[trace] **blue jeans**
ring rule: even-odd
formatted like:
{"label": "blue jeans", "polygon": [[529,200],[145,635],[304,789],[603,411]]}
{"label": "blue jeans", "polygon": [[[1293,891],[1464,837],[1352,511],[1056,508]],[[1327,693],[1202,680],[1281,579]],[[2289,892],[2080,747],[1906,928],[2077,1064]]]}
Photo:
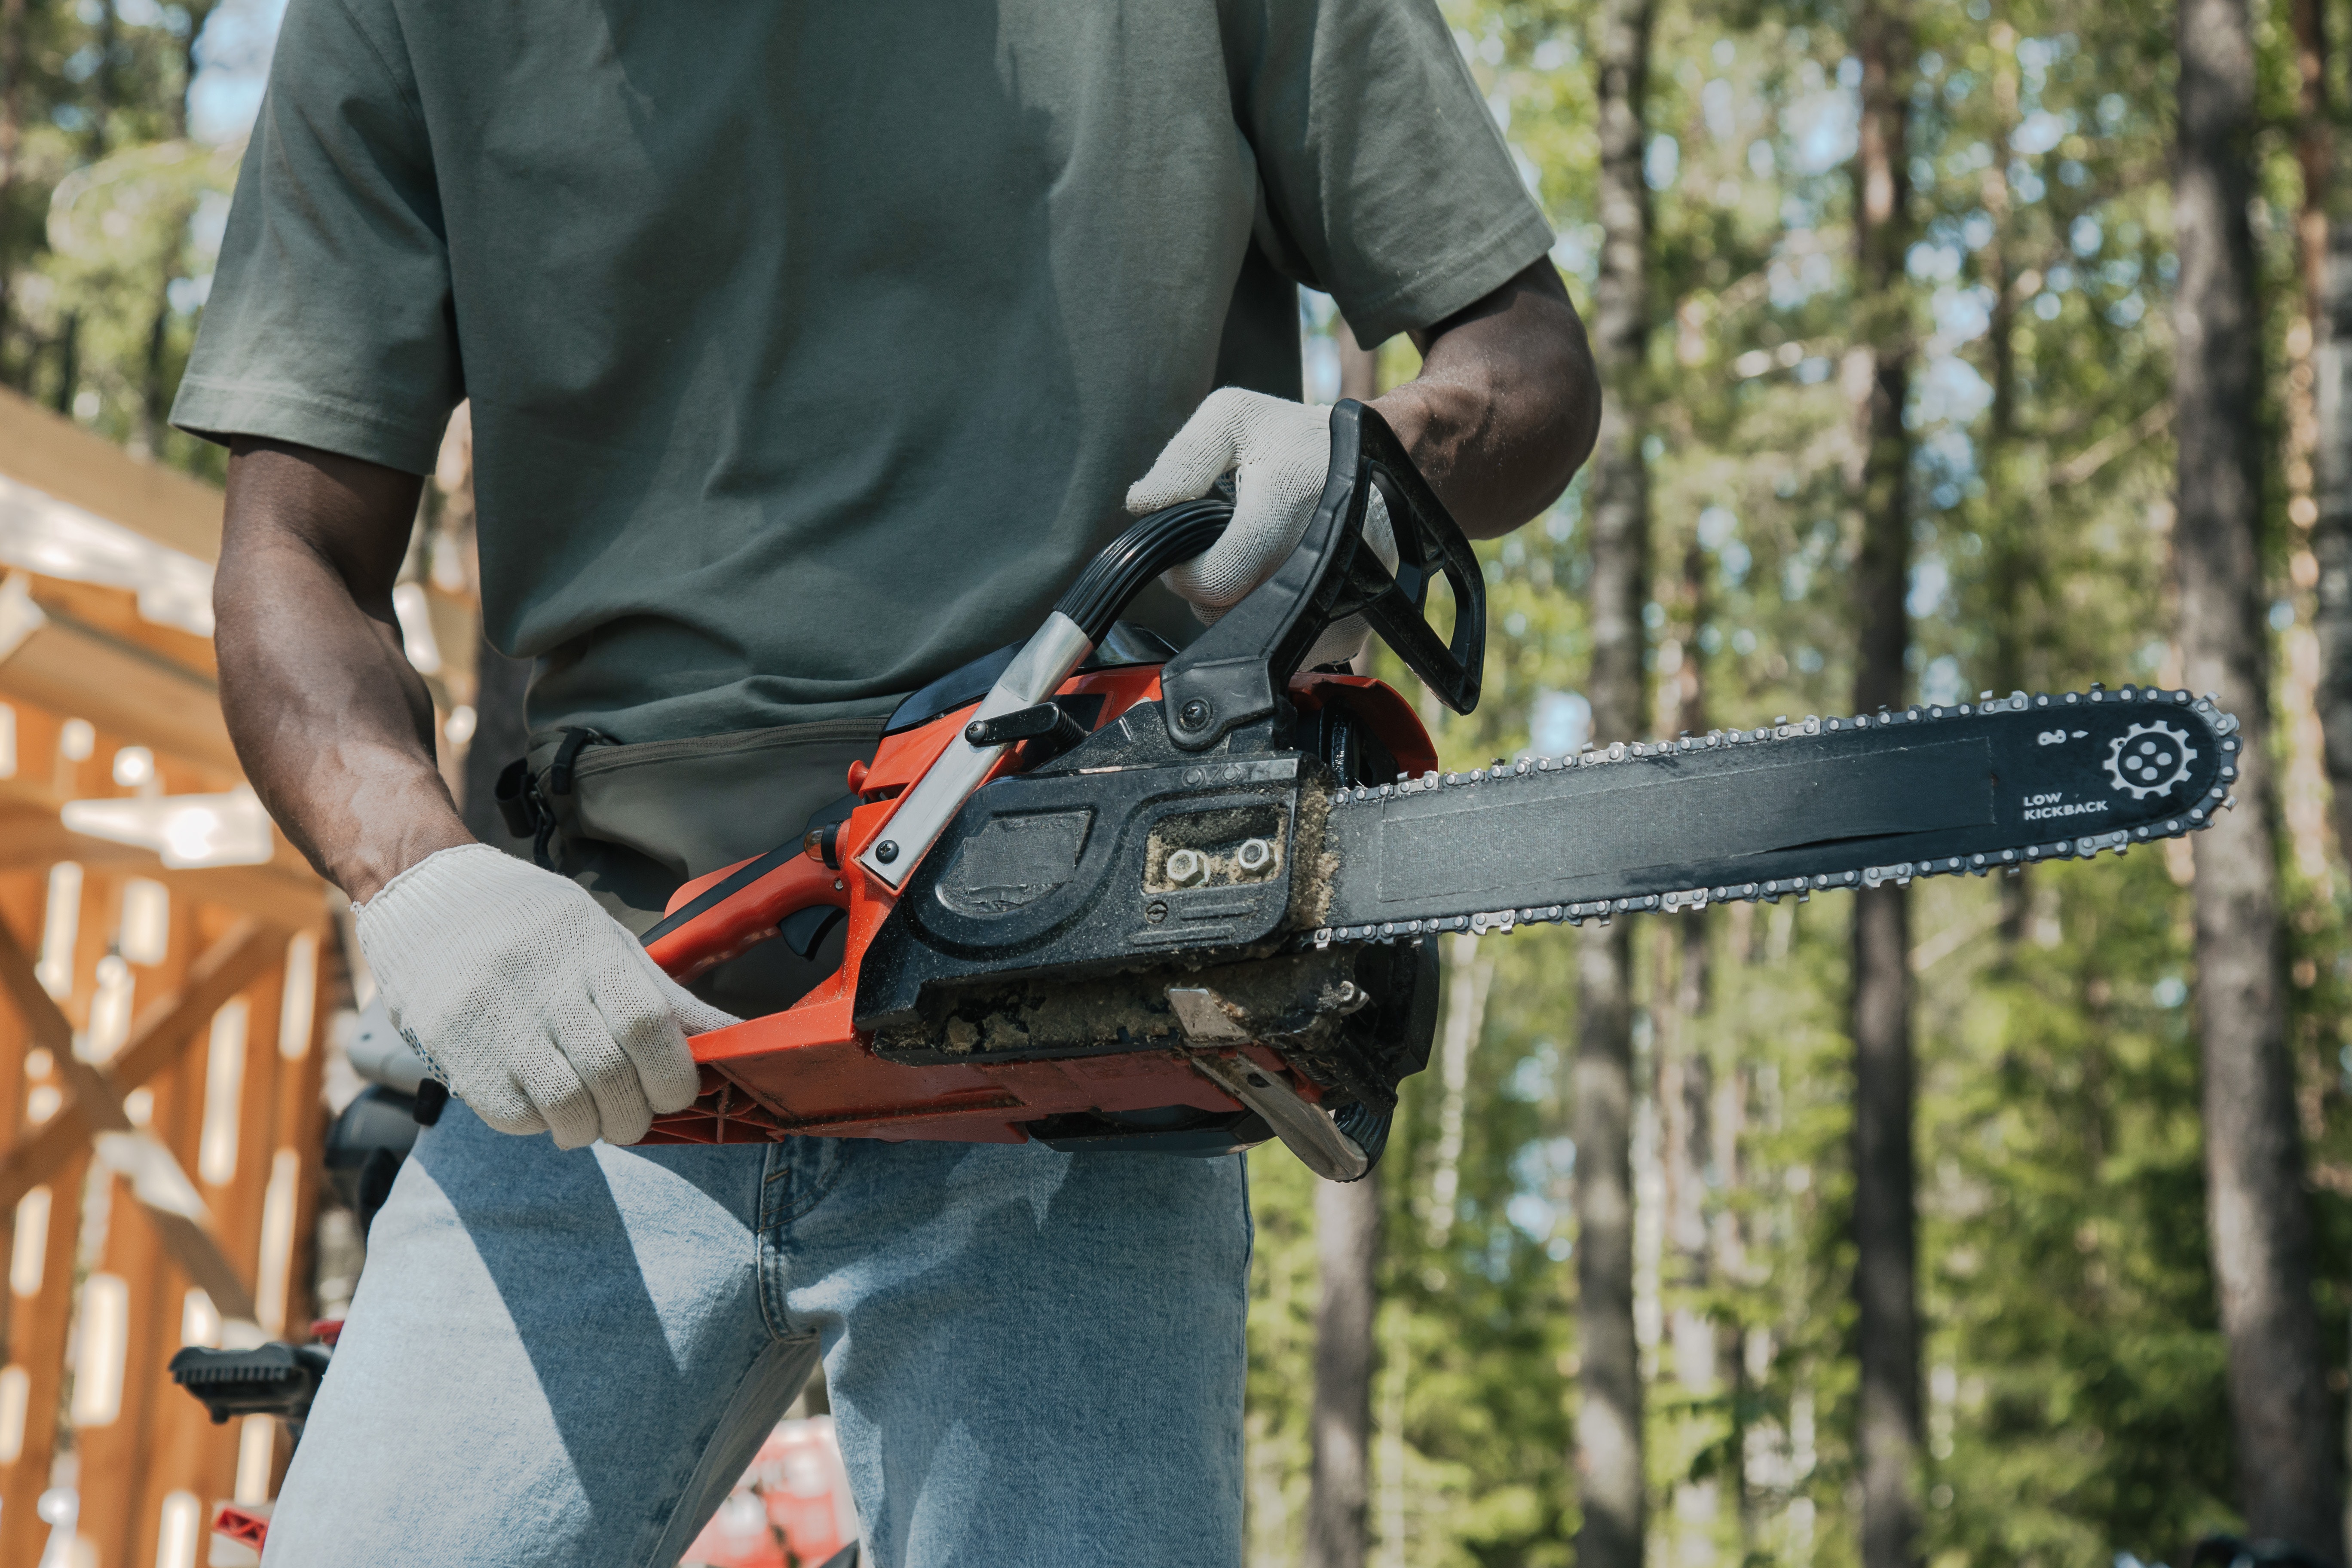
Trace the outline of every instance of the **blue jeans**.
{"label": "blue jeans", "polygon": [[372,1231],[369,1263],[270,1527],[268,1568],[675,1565],[822,1356],[872,1565],[1218,1568],[1240,1563],[1244,1326],[1250,1229],[1243,1160],[799,1138],[766,1146],[555,1149],[549,1138],[500,1135],[456,1101],[421,1139]]}

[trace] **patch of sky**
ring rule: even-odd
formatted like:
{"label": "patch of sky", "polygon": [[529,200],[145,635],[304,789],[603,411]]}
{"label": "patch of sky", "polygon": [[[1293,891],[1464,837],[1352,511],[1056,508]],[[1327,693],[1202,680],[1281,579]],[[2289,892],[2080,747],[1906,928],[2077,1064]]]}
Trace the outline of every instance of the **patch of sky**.
{"label": "patch of sky", "polygon": [[2021,158],[2011,160],[2008,172],[2008,182],[2013,194],[2021,204],[2030,205],[2042,200],[2046,193],[2046,184],[2032,166]]}
{"label": "patch of sky", "polygon": [[2138,293],[2131,293],[2115,301],[2106,310],[2107,318],[2115,325],[2126,328],[2137,325],[2144,317],[2146,310],[2145,301]]}
{"label": "patch of sky", "polygon": [[2091,176],[2087,166],[2079,161],[2072,159],[2063,159],[2058,165],[2058,175],[2061,183],[2071,188],[2081,188],[2090,182]]}
{"label": "patch of sky", "polygon": [[1528,628],[1528,619],[1524,613],[1515,611],[1506,617],[1504,626],[1507,636],[1515,640],[1525,636]]}
{"label": "patch of sky", "polygon": [[2117,132],[2127,117],[2130,105],[2122,94],[2111,92],[2104,95],[2098,100],[2095,109],[2095,115],[2102,131],[2110,133]]}
{"label": "patch of sky", "polygon": [[1993,389],[1966,359],[1948,353],[1931,359],[1925,369],[1907,423],[1916,429],[1940,424],[1967,425],[1990,405]]}
{"label": "patch of sky", "polygon": [[68,80],[78,83],[85,82],[95,71],[102,58],[102,52],[94,45],[85,45],[69,55],[63,63],[62,71]]}
{"label": "patch of sky", "polygon": [[1837,79],[1841,87],[1851,90],[1860,88],[1863,73],[1863,68],[1858,57],[1850,55],[1842,58],[1836,68]]}
{"label": "patch of sky", "polygon": [[[1522,1192],[1548,1190],[1555,1181],[1570,1178],[1575,1171],[1576,1147],[1572,1140],[1560,1136],[1530,1140],[1513,1152],[1509,1164],[1513,1186]],[[1552,1068],[1547,1065],[1542,1070],[1548,1097]],[[1538,1060],[1532,1057],[1521,1064],[1522,1068]]]}
{"label": "patch of sky", "polygon": [[1582,486],[1573,483],[1548,512],[1544,524],[1545,535],[1555,543],[1563,543],[1572,537],[1580,517]]}
{"label": "patch of sky", "polygon": [[196,71],[188,89],[188,115],[191,135],[197,141],[215,145],[234,142],[247,134],[257,116],[286,0],[223,0],[207,17],[192,47]]}
{"label": "patch of sky", "polygon": [[79,105],[68,103],[56,106],[50,118],[58,127],[70,134],[78,135],[86,132],[90,122],[89,115]]}
{"label": "patch of sky", "polygon": [[2062,262],[2049,268],[2046,274],[2046,288],[2053,292],[2063,292],[2074,288],[2076,275],[2071,267]]}
{"label": "patch of sky", "polygon": [[2047,110],[2036,110],[2023,118],[2010,138],[2011,152],[2027,156],[2040,155],[2056,148],[2072,129],[2069,119]]}
{"label": "patch of sky", "polygon": [[1943,95],[1947,105],[1957,108],[1966,101],[1976,87],[1976,79],[1972,73],[1965,69],[1955,70],[1943,86]]}
{"label": "patch of sky", "polygon": [[1530,747],[1538,755],[1571,756],[1580,753],[1591,738],[1591,703],[1582,694],[1571,690],[1545,690],[1538,694],[1530,713]]}
{"label": "patch of sky", "polygon": [[1516,1064],[1505,1084],[1505,1092],[1511,1099],[1524,1104],[1539,1105],[1549,1102],[1553,1093],[1559,1054],[1557,1043],[1545,1038]]}
{"label": "patch of sky", "polygon": [[1924,240],[1913,245],[1906,253],[1906,265],[1909,275],[1923,281],[1948,281],[1958,277],[1963,258],[1958,247]]}
{"label": "patch of sky", "polygon": [[1513,1195],[1507,1203],[1505,1213],[1509,1223],[1533,1241],[1540,1244],[1550,1240],[1557,1217],[1553,1205],[1547,1199],[1531,1193],[1520,1193]]}
{"label": "patch of sky", "polygon": [[1906,602],[1908,613],[1914,619],[1927,619],[1937,613],[1950,586],[1948,568],[1939,555],[1929,554],[1916,563],[1910,575],[1910,584]]}
{"label": "patch of sky", "polygon": [[1303,344],[1302,365],[1305,398],[1309,404],[1327,405],[1335,403],[1339,397],[1341,372],[1337,345],[1330,336],[1318,334],[1307,338]]}
{"label": "patch of sky", "polygon": [[2157,258],[2156,268],[2158,279],[2168,288],[2178,281],[2179,258],[2176,252],[2165,251]]}
{"label": "patch of sky", "polygon": [[[1975,446],[1967,430],[1965,420],[1945,425],[1931,431],[1917,446],[1916,453],[1916,468],[1926,476],[1966,481],[1977,473]],[[1924,542],[1935,537],[1933,523],[1922,521],[1920,536]]]}
{"label": "patch of sky", "polygon": [[200,276],[172,279],[165,287],[168,306],[177,315],[187,316],[198,310],[206,302],[213,279],[211,272]]}
{"label": "patch of sky", "polygon": [[1736,133],[1735,89],[1727,79],[1717,78],[1706,82],[1699,94],[1703,118],[1710,134],[1719,141],[1727,141]]}
{"label": "patch of sky", "polygon": [[2268,623],[2274,631],[2285,631],[2295,623],[2295,609],[2291,600],[2280,599],[2273,602],[2268,614]]}
{"label": "patch of sky", "polygon": [[1960,223],[1960,235],[1963,244],[1971,251],[1979,250],[1990,244],[1995,236],[1996,228],[1994,221],[1988,213],[1979,210],[1969,214]]}
{"label": "patch of sky", "polygon": [[[1831,90],[1825,88],[1803,94],[1785,110],[1782,116],[1791,150],[1793,169],[1800,174],[1823,174],[1848,162],[1853,155],[1858,142],[1859,107],[1849,90]],[[1844,68],[1841,66],[1840,79],[1843,86]]]}
{"label": "patch of sky", "polygon": [[1643,613],[1643,620],[1645,627],[1653,632],[1663,629],[1665,624],[1666,613],[1664,605],[1655,600],[1645,604]]}
{"label": "patch of sky", "polygon": [[1653,138],[1645,150],[1643,163],[1645,182],[1652,190],[1664,191],[1673,184],[1679,171],[1680,144],[1675,136],[1663,133]]}
{"label": "patch of sky", "polygon": [[1785,310],[1796,310],[1816,295],[1835,287],[1836,261],[1827,253],[1815,251],[1800,258],[1781,258],[1771,262],[1767,272],[1768,294],[1774,308]]}
{"label": "patch of sky", "polygon": [[1945,286],[1937,289],[1931,297],[1930,308],[1937,336],[1943,346],[1953,347],[1973,341],[1989,330],[1994,292],[1983,284],[1962,287]]}
{"label": "patch of sky", "polygon": [[1800,647],[1795,657],[1795,662],[1800,671],[1806,674],[1818,674],[1825,667],[1824,656],[1817,649],[1808,646]]}
{"label": "patch of sky", "polygon": [[[2151,987],[2151,998],[2159,1008],[2171,1009],[2182,1005],[2188,998],[2189,989],[2187,983],[2180,976],[2168,974],[2158,979]],[[2352,1047],[2347,1047],[2347,1051],[2352,1051]]]}
{"label": "patch of sky", "polygon": [[2110,288],[2126,291],[2137,286],[2142,269],[2140,258],[2137,255],[2126,254],[2111,258],[2099,268],[2099,276]]}
{"label": "patch of sky", "polygon": [[1501,66],[1505,58],[1506,47],[1502,34],[1498,31],[1490,32],[1480,43],[1477,50],[1478,58],[1490,67]]}
{"label": "patch of sky", "polygon": [[1932,705],[1952,705],[1961,701],[1964,689],[1958,660],[1951,655],[1943,655],[1929,662],[1921,674],[1919,687],[1922,700]]}
{"label": "patch of sky", "polygon": [[1752,174],[1759,179],[1768,178],[1776,171],[1777,162],[1774,148],[1769,140],[1759,138],[1749,142],[1747,154],[1747,163]]}
{"label": "patch of sky", "polygon": [[1696,525],[1701,545],[1711,551],[1719,551],[1737,532],[1738,522],[1737,515],[1727,509],[1720,506],[1709,506],[1700,512]]}
{"label": "patch of sky", "polygon": [[1569,225],[1559,231],[1551,252],[1552,258],[1566,271],[1590,282],[1597,275],[1597,263],[1602,233],[1597,225]]}
{"label": "patch of sky", "polygon": [[1540,40],[1531,52],[1530,63],[1537,71],[1549,72],[1560,69],[1569,63],[1572,56],[1571,45],[1564,38],[1554,37]]}
{"label": "patch of sky", "polygon": [[162,27],[176,36],[184,36],[190,23],[188,13],[179,5],[163,5],[157,0],[119,0],[114,8],[117,18],[126,26],[143,28]]}
{"label": "patch of sky", "polygon": [[1712,655],[1719,651],[1725,637],[1719,627],[1710,623],[1700,628],[1696,638],[1703,652]]}
{"label": "patch of sky", "polygon": [[1644,436],[1642,445],[1642,454],[1645,462],[1654,463],[1662,458],[1665,451],[1665,444],[1663,436],[1653,433]]}
{"label": "patch of sky", "polygon": [[1512,108],[1509,92],[1499,87],[1486,97],[1486,104],[1498,130],[1507,135],[1511,121]]}
{"label": "patch of sky", "polygon": [[2054,321],[2061,311],[2063,304],[2055,293],[2044,292],[2036,298],[2032,308],[2036,317],[2044,321]]}
{"label": "patch of sky", "polygon": [[1909,175],[1915,189],[1932,189],[1936,183],[1937,175],[1933,160],[1923,155],[1911,158],[1908,164]]}
{"label": "patch of sky", "polygon": [[1737,58],[1737,47],[1733,40],[1723,37],[1716,41],[1710,50],[1711,58],[1718,68],[1727,68],[1733,65]]}
{"label": "patch of sky", "polygon": [[2087,258],[2096,256],[2105,245],[2105,235],[2103,226],[2095,216],[2086,214],[2076,216],[2069,229],[2069,241],[2076,257]]}
{"label": "patch of sky", "polygon": [[1525,188],[1540,202],[1541,193],[1541,175],[1537,164],[1515,143],[1509,143],[1507,149]]}
{"label": "patch of sky", "polygon": [[1801,360],[1795,369],[1795,379],[1801,384],[1811,385],[1820,384],[1828,378],[1833,367],[1831,360],[1825,356],[1815,355]]}
{"label": "patch of sky", "polygon": [[[1729,639],[1735,653],[1742,657],[1753,656],[1759,643],[1755,632],[1750,628],[1743,626],[1736,630]],[[1706,646],[1702,637],[1702,647]]]}

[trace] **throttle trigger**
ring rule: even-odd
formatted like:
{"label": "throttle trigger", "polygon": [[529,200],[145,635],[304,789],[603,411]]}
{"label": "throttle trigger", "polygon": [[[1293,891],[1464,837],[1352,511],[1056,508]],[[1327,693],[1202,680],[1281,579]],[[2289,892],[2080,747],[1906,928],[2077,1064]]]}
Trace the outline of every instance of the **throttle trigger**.
{"label": "throttle trigger", "polygon": [[847,910],[835,906],[819,904],[802,910],[782,921],[777,929],[780,938],[791,951],[803,960],[812,960],[835,926],[846,919]]}

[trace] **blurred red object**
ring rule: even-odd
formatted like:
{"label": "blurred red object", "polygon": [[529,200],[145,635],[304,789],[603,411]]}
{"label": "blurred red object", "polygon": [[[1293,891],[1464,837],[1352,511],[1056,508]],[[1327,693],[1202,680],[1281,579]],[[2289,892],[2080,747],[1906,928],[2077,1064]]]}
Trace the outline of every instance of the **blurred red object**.
{"label": "blurred red object", "polygon": [[858,1538],[856,1517],[830,1415],[782,1422],[763,1443],[746,1473],[685,1555],[681,1568],[816,1568]]}
{"label": "blurred red object", "polygon": [[268,1518],[266,1513],[258,1513],[234,1504],[222,1506],[214,1521],[214,1531],[234,1542],[249,1547],[257,1552],[261,1549],[267,1534]]}

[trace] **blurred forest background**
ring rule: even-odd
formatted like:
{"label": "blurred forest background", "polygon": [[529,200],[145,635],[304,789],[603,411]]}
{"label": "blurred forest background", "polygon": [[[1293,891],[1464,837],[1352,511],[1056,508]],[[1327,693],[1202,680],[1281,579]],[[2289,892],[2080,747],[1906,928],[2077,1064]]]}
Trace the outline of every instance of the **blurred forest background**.
{"label": "blurred forest background", "polygon": [[[2185,9],[2080,0],[1446,0],[1458,43],[1560,238],[1555,255],[1595,331],[1613,398],[1602,455],[1552,511],[1486,553],[1496,631],[1483,708],[1436,725],[1449,764],[1861,707],[2133,682],[2221,689],[2259,752],[2223,828],[2122,859],[1841,897],[1448,942],[1442,1035],[1373,1183],[1325,1189],[1280,1151],[1258,1159],[1247,1496],[1252,1563],[1456,1565],[2178,1563],[2205,1531],[2252,1528],[2339,1557],[2344,1391],[2352,1349],[2352,1047],[2345,1039],[2347,881],[2328,757],[2352,755],[2329,693],[2352,689],[2352,504],[2328,279],[2352,273],[2334,143],[2352,105],[2343,0],[2187,0]],[[0,0],[0,378],[147,456],[218,478],[220,454],[163,426],[198,317],[275,25],[272,0]],[[1310,397],[1391,385],[1415,369],[1402,342],[1363,354],[1318,295],[1305,304]]]}

